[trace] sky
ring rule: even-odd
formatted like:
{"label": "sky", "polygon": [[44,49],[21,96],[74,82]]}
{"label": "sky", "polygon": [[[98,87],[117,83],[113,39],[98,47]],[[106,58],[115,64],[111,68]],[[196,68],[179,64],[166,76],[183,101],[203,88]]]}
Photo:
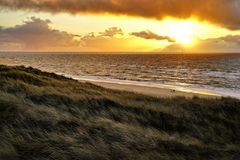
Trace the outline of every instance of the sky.
{"label": "sky", "polygon": [[166,53],[181,52],[186,52],[193,53],[198,52],[231,53],[240,52],[240,0],[140,0],[43,0],[0,0],[0,51],[20,51],[59,52],[162,52]]}

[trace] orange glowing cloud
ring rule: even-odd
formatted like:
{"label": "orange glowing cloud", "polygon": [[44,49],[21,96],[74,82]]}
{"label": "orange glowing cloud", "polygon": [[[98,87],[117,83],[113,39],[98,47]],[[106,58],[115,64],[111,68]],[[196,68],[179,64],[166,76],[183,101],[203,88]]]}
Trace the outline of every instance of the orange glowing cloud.
{"label": "orange glowing cloud", "polygon": [[142,1],[136,0],[0,0],[0,6],[5,8],[18,9],[39,11],[54,12],[52,13],[65,12],[75,14],[83,13],[98,14],[103,14],[105,13],[117,15],[135,16],[139,17],[159,19],[160,20],[166,17],[173,17],[177,18],[184,19],[191,17],[195,17],[200,20],[208,21],[212,23],[218,24],[227,28],[234,29],[240,29],[240,0],[140,0]]}

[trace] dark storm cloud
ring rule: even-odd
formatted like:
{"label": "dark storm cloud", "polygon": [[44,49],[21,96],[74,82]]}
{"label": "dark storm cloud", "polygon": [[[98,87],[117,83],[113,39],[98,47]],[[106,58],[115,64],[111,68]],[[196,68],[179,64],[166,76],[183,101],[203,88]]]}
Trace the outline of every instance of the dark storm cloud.
{"label": "dark storm cloud", "polygon": [[134,36],[146,39],[162,40],[166,40],[170,42],[174,42],[176,41],[171,38],[167,36],[161,36],[154,33],[148,30],[146,31],[136,32],[132,32],[131,35],[135,35]]}
{"label": "dark storm cloud", "polygon": [[50,28],[49,25],[51,23],[50,20],[42,20],[38,18],[32,17],[30,19],[26,21],[21,25],[17,25],[11,28],[0,28],[0,45],[1,47],[6,46],[21,47],[16,49],[36,49],[34,50],[52,47],[54,48],[61,47],[69,47],[78,46],[79,42],[75,40],[74,39],[75,35],[70,34],[66,32],[64,32]]}
{"label": "dark storm cloud", "polygon": [[4,8],[19,9],[39,11],[43,11],[55,13],[60,12],[65,12],[74,14],[83,13],[99,14],[106,13],[121,15],[134,16],[149,18],[162,19],[166,17],[187,18],[192,17],[196,17],[201,20],[205,20],[214,23],[218,24],[231,29],[240,29],[240,0],[0,0],[0,5]]}

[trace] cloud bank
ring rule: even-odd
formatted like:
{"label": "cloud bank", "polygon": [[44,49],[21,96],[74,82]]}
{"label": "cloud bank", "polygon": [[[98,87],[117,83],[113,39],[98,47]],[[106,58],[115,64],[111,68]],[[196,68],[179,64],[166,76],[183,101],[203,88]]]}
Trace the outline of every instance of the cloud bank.
{"label": "cloud bank", "polygon": [[159,19],[160,20],[167,17],[172,17],[179,18],[183,19],[191,17],[196,17],[201,20],[212,22],[231,29],[240,29],[240,0],[140,0],[142,1],[136,0],[0,0],[0,5],[4,8],[18,9],[50,12],[54,13],[63,12],[75,14],[83,13],[100,14],[106,13],[118,15],[136,16],[139,17]]}
{"label": "cloud bank", "polygon": [[133,36],[129,36],[129,34],[123,32],[121,28],[117,27],[111,27],[101,32],[94,33],[94,32],[83,35],[77,35],[55,29],[51,28],[51,20],[44,20],[34,17],[32,17],[27,20],[23,21],[23,24],[17,25],[13,27],[5,28],[0,27],[0,51],[110,51],[135,51],[150,50],[149,47],[152,47],[152,43],[145,39],[143,39]]}
{"label": "cloud bank", "polygon": [[116,35],[124,35],[124,34],[121,28],[116,27],[112,27],[107,29],[103,32],[100,32],[100,36],[109,37],[114,37]]}
{"label": "cloud bank", "polygon": [[161,40],[167,40],[169,42],[175,42],[175,40],[167,36],[161,36],[154,33],[148,30],[146,31],[136,32],[132,32],[131,35],[135,35],[134,36],[146,39]]}
{"label": "cloud bank", "polygon": [[[51,20],[44,20],[34,17],[32,17],[27,20],[23,21],[23,24],[14,26],[15,27],[4,28],[0,26],[0,50],[3,51],[95,51],[93,52],[105,51],[109,52],[114,51],[147,51],[170,52],[235,52],[239,51],[240,47],[240,35],[230,35],[218,38],[214,38],[202,40],[200,40],[195,44],[193,48],[186,48],[178,43],[173,41],[170,37],[166,36],[162,36],[154,33],[148,30],[146,31],[128,33],[124,33],[121,28],[115,27],[108,28],[104,31],[95,33],[89,33],[85,35],[76,35],[66,32],[51,28]],[[162,41],[165,40],[172,43],[165,44],[162,48],[158,49]]]}
{"label": "cloud bank", "polygon": [[74,40],[75,35],[50,28],[49,25],[52,22],[49,20],[43,20],[38,18],[32,17],[30,19],[26,21],[21,25],[17,25],[11,28],[0,28],[0,46],[1,50],[45,50],[43,49],[51,50],[55,50],[68,49],[80,46],[80,42],[76,40]]}

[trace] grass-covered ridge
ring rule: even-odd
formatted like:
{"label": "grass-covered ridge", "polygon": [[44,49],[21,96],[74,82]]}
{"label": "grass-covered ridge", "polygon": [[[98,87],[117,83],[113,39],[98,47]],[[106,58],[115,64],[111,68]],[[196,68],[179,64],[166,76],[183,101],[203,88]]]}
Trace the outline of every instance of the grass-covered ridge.
{"label": "grass-covered ridge", "polygon": [[67,160],[90,159],[94,160],[111,159],[122,160],[133,159],[146,160],[144,159],[161,160],[182,160],[186,159],[193,160],[204,159],[227,160],[237,160],[240,156],[240,101],[231,98],[213,99],[202,99],[198,98],[188,99],[181,97],[170,99],[164,99],[156,98],[125,92],[109,90],[87,83],[83,83],[50,73],[42,72],[32,68],[0,66],[0,160],[13,160],[17,159],[22,160]]}

